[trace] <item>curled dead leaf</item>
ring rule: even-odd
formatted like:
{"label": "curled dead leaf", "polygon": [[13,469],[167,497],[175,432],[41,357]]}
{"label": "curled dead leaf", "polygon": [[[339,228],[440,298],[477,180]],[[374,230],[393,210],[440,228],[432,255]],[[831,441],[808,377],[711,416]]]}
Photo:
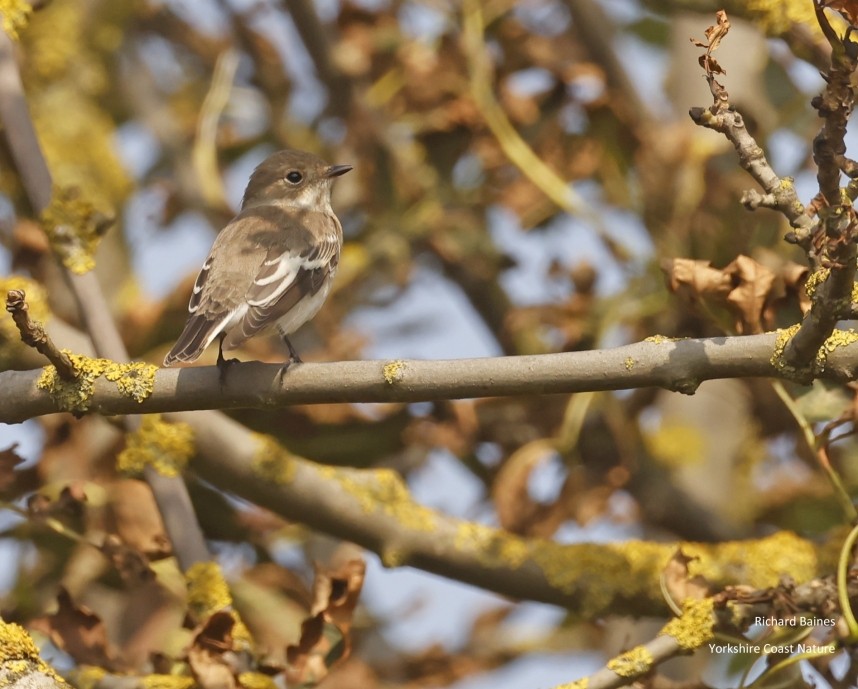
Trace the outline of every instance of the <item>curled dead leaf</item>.
{"label": "curled dead leaf", "polygon": [[731,276],[734,286],[727,296],[727,302],[737,317],[736,330],[742,334],[757,333],[762,333],[764,329],[762,319],[766,304],[770,300],[776,275],[769,269],[748,256],[740,255],[724,269],[725,273]]}
{"label": "curled dead leaf", "polygon": [[236,678],[239,671],[232,649],[233,645],[232,631],[235,621],[229,612],[221,611],[210,616],[195,636],[193,642],[187,652],[187,659],[193,675],[199,685],[204,689],[236,689],[238,683]]}
{"label": "curled dead leaf", "polygon": [[55,645],[70,655],[78,664],[98,666],[110,670],[122,669],[116,653],[109,643],[106,627],[100,616],[85,606],[76,604],[67,590],[61,587],[57,595],[58,609],[54,614],[33,622],[32,626],[47,634]]}
{"label": "curled dead leaf", "polygon": [[747,256],[741,255],[723,269],[714,268],[709,261],[680,258],[663,261],[662,268],[667,278],[667,285],[670,290],[694,303],[701,303],[708,307],[717,306],[726,307],[733,316],[733,329],[741,334],[758,333],[765,331],[764,315],[775,294],[777,275],[767,267]]}
{"label": "curled dead leaf", "polygon": [[5,449],[0,451],[0,491],[5,491],[15,483],[15,475],[14,468],[25,460],[15,451],[19,443],[15,443]]}
{"label": "curled dead leaf", "polygon": [[308,686],[316,684],[326,676],[334,665],[348,658],[350,651],[349,633],[353,616],[365,575],[365,561],[358,559],[352,559],[331,570],[317,569],[314,585],[311,615],[302,622],[299,643],[287,647],[287,663],[286,676],[289,686],[301,685]]}
{"label": "curled dead leaf", "polygon": [[690,576],[688,566],[692,562],[697,558],[687,556],[680,547],[674,554],[663,570],[662,579],[666,593],[677,607],[681,607],[683,601],[687,599],[700,600],[710,595],[710,587],[707,581],[700,575]]}

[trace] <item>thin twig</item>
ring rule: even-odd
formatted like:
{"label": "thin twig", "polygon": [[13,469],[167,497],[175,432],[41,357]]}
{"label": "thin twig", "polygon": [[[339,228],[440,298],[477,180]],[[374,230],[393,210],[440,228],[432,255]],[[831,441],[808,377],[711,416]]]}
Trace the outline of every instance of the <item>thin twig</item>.
{"label": "thin twig", "polygon": [[226,210],[228,207],[222,179],[217,161],[217,131],[220,118],[228,103],[240,56],[236,50],[230,49],[221,54],[218,58],[210,86],[202,105],[197,125],[196,137],[192,149],[191,158],[205,202],[212,207]]}
{"label": "thin twig", "polygon": [[828,442],[821,443],[807,418],[785,388],[782,382],[775,380],[772,384],[774,390],[795,420],[810,451],[815,455],[820,466],[827,476],[844,511],[845,517],[850,521],[858,520],[858,513],[838,474],[829,461],[827,449]]}
{"label": "thin twig", "polygon": [[505,154],[522,173],[556,205],[569,214],[584,217],[598,225],[596,214],[583,197],[567,182],[542,161],[518,133],[493,94],[491,82],[491,69],[488,59],[488,53],[483,34],[484,30],[483,9],[479,0],[467,0],[464,4],[464,42],[470,79],[471,94],[492,133]]}
{"label": "thin twig", "polygon": [[40,322],[31,320],[29,316],[29,308],[24,290],[10,290],[7,294],[6,309],[11,315],[20,333],[22,341],[29,346],[34,348],[47,358],[55,367],[60,378],[67,381],[74,381],[77,377],[77,373],[69,357],[57,348]]}

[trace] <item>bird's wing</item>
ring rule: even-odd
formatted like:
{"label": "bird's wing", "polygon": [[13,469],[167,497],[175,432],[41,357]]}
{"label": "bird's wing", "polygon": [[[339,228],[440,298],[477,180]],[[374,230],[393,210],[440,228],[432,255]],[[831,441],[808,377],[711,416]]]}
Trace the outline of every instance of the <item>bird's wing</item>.
{"label": "bird's wing", "polygon": [[[245,294],[248,282],[266,256],[266,248],[255,242],[235,242],[236,234],[247,231],[240,221],[248,219],[239,215],[218,236],[195,281],[188,308],[190,314],[184,329],[164,361],[164,365],[168,366],[177,361],[194,362],[219,334],[233,321],[243,316],[248,307],[245,301]],[[228,256],[221,248],[226,244],[237,244],[237,250]]]}
{"label": "bird's wing", "polygon": [[275,323],[304,299],[317,294],[331,273],[336,270],[339,258],[340,240],[336,233],[326,233],[311,244],[299,250],[290,249],[284,246],[274,246],[269,249],[245,295],[247,310],[240,322],[231,330],[225,343],[225,348],[233,347]]}
{"label": "bird's wing", "polygon": [[170,351],[165,358],[164,365],[169,366],[177,361],[186,362],[195,361],[236,315],[239,310],[247,310],[241,294],[234,294],[235,288],[229,280],[210,280],[213,257],[211,253],[203,265],[196,279],[188,308],[190,314],[183,331]]}

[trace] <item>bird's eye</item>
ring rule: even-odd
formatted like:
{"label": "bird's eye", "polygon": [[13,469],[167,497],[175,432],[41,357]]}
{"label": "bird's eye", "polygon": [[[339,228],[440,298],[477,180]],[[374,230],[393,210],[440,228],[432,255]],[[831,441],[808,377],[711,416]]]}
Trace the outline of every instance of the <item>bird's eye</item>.
{"label": "bird's eye", "polygon": [[301,182],[303,178],[302,174],[295,170],[288,172],[285,178],[289,183],[293,184],[297,184]]}

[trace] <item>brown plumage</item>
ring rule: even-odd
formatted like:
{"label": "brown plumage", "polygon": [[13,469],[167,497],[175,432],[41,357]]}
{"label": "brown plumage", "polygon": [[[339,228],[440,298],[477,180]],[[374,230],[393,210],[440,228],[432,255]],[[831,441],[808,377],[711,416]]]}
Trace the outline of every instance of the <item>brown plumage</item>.
{"label": "brown plumage", "polygon": [[216,337],[220,338],[219,364],[223,361],[222,350],[235,348],[254,335],[276,327],[288,345],[292,359],[299,359],[287,337],[316,314],[326,297],[337,268],[342,242],[342,228],[330,205],[330,189],[334,178],[352,169],[349,165],[331,166],[313,154],[285,149],[269,156],[252,174],[243,198],[241,211],[219,234],[196,280],[189,306],[190,315],[182,333],[164,361],[164,365],[195,361]]}

